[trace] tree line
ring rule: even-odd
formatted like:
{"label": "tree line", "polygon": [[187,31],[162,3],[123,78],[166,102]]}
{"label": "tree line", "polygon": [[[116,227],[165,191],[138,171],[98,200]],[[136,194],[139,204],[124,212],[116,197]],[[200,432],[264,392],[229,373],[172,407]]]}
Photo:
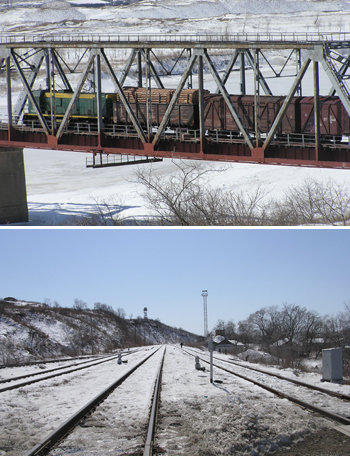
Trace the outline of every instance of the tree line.
{"label": "tree line", "polygon": [[311,311],[297,305],[287,303],[280,306],[264,307],[249,315],[248,318],[235,324],[232,320],[227,322],[219,320],[213,330],[222,330],[226,338],[235,340],[247,345],[252,344],[260,347],[265,351],[280,358],[294,359],[312,356],[316,358],[320,355],[322,349],[326,348],[344,346],[350,343],[350,303],[346,304],[344,311],[335,316],[320,316],[317,312]]}

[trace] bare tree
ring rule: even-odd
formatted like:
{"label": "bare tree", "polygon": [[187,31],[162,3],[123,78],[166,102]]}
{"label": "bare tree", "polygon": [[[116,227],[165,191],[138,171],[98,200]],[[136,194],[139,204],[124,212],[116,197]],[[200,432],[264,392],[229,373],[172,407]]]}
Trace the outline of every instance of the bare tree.
{"label": "bare tree", "polygon": [[347,187],[336,184],[330,180],[326,182],[319,182],[315,180],[306,180],[302,186],[290,188],[281,203],[276,203],[273,213],[273,218],[280,219],[280,224],[300,225],[311,224],[346,225],[350,225],[350,191]]}
{"label": "bare tree", "polygon": [[214,330],[225,331],[225,321],[221,319],[219,319],[216,324],[214,328]]}
{"label": "bare tree", "polygon": [[142,184],[146,190],[144,196],[151,207],[159,217],[161,224],[186,226],[193,224],[195,218],[200,226],[207,217],[206,208],[202,211],[200,208],[202,207],[203,191],[202,186],[203,182],[203,178],[209,171],[199,164],[190,162],[186,164],[182,162],[174,161],[174,163],[177,168],[177,173],[165,178],[158,176],[153,172],[153,168],[146,169],[140,169],[137,174],[138,182]]}
{"label": "bare tree", "polygon": [[117,311],[116,309],[115,314],[119,317],[123,319],[125,319],[126,315],[126,313],[124,309],[122,308],[117,308]]}
{"label": "bare tree", "polygon": [[223,172],[224,169],[214,171],[206,169],[198,163],[185,163],[176,161],[177,172],[169,177],[158,177],[150,167],[147,171],[139,170],[137,176],[139,181],[146,189],[144,196],[150,207],[157,216],[157,224],[182,226],[227,225],[260,225],[265,223],[266,208],[261,204],[264,196],[260,189],[245,193],[225,192],[220,189],[210,188],[209,174],[215,172]]}
{"label": "bare tree", "polygon": [[249,319],[242,321],[238,322],[238,340],[241,342],[245,344],[254,343],[258,343],[260,339],[257,329]]}
{"label": "bare tree", "polygon": [[268,350],[272,344],[278,341],[282,337],[281,324],[281,316],[276,306],[272,306],[268,308],[263,308],[250,315],[248,319],[252,326],[258,333],[260,336],[260,342],[264,349]]}
{"label": "bare tree", "polygon": [[291,344],[299,342],[300,336],[304,328],[304,320],[307,314],[307,310],[298,306],[294,304],[284,304],[281,313],[280,323],[281,325],[281,331],[287,343]]}
{"label": "bare tree", "polygon": [[[231,191],[212,187],[209,182],[212,174],[226,171],[226,169],[213,170],[198,162],[174,160],[175,172],[166,176],[160,176],[154,167],[140,168],[137,172],[137,182],[143,186],[144,190],[143,196],[152,212],[152,216],[142,222],[142,224],[169,226],[267,226],[330,225],[350,225],[350,187],[336,184],[330,180],[324,182],[308,179],[302,185],[289,188],[282,198],[268,198],[268,194],[260,187],[255,187],[246,191]],[[140,223],[134,218],[121,217],[123,205],[103,202],[96,204],[96,211],[89,216],[74,221],[81,225],[136,225]]]}
{"label": "bare tree", "polygon": [[83,300],[76,298],[74,300],[73,308],[77,310],[83,310],[87,309],[87,304]]}

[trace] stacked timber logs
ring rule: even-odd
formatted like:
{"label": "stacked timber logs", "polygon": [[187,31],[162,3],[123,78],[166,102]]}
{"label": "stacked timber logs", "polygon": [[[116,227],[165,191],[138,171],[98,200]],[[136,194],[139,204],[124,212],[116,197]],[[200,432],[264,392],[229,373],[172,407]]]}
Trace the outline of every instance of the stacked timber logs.
{"label": "stacked timber logs", "polygon": [[[123,91],[129,103],[138,103],[142,104],[147,102],[147,88],[126,87]],[[162,104],[169,104],[176,89],[165,89],[151,88],[150,93],[151,103]],[[176,104],[198,104],[199,100],[199,91],[196,89],[185,89],[180,92],[180,94]],[[120,102],[120,97],[118,93],[116,95],[116,100]],[[209,93],[206,89],[203,94]]]}

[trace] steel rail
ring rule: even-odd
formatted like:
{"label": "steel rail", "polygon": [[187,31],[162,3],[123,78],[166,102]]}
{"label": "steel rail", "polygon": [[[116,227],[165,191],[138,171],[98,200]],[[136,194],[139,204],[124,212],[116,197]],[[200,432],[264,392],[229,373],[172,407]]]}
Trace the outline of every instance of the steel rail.
{"label": "steel rail", "polygon": [[327,389],[298,380],[286,377],[279,374],[266,371],[265,370],[243,365],[237,362],[230,360],[223,360],[219,358],[215,357],[214,358],[220,361],[239,366],[240,367],[272,376],[276,377],[280,379],[288,381],[297,385],[302,386],[318,391],[343,400],[350,401],[350,395],[348,395],[334,391],[328,390]]}
{"label": "steel rail", "polygon": [[8,365],[2,364],[0,365],[0,369],[9,368],[13,368],[26,366],[30,366],[40,364],[45,364],[52,363],[69,361],[81,359],[85,359],[89,356],[90,358],[93,357],[97,357],[96,355],[87,355],[83,356],[73,357],[67,358],[55,359],[51,359],[47,360],[43,359],[34,361],[30,361],[21,363],[7,364]]}
{"label": "steel rail", "polygon": [[54,431],[47,436],[44,440],[23,455],[25,456],[41,456],[46,454],[62,439],[87,415],[91,412],[101,403],[120,385],[134,372],[159,350],[159,347],[129,370],[122,376],[99,394],[73,415]]}
{"label": "steel rail", "polygon": [[[71,367],[78,366],[89,363],[93,363],[95,361],[90,359],[86,361],[77,363],[70,364],[65,366],[62,366],[51,369],[46,370],[41,372],[37,372],[29,373],[19,376],[0,380],[0,384],[8,383],[9,382],[21,380],[25,378],[31,377],[44,374],[49,373],[60,370],[67,369]],[[110,355],[106,356],[101,356],[96,358],[96,359],[107,358],[114,355]]]}
{"label": "steel rail", "polygon": [[[0,384],[2,384],[14,381],[22,380],[22,379],[39,375],[44,375],[56,371],[66,369],[73,367],[80,366],[88,363],[92,363],[91,366],[93,366],[97,360],[105,359],[107,361],[109,360],[105,358],[115,359],[116,356],[119,356],[119,353],[115,355],[109,355],[97,356],[93,359],[86,360],[82,362],[77,363],[46,370],[41,372],[35,372],[26,374],[16,377],[9,378],[0,380]],[[130,354],[135,352],[136,350],[130,351],[125,353],[121,352],[122,355]],[[68,359],[64,361],[71,360],[72,359]],[[76,359],[82,359],[81,357]],[[88,367],[90,366],[85,366]]]}
{"label": "steel rail", "polygon": [[[348,418],[326,410],[290,395],[267,385],[238,373],[225,368],[225,367],[213,363],[213,366],[238,377],[264,389],[278,396],[279,397],[287,399],[305,408],[313,411],[328,418],[346,425],[350,425],[350,419]],[[210,364],[210,362],[200,357],[201,361]],[[188,354],[192,356],[197,356],[185,350],[184,351]]]}
{"label": "steel rail", "polygon": [[277,373],[270,372],[266,370],[244,365],[240,363],[233,360],[225,360],[214,356],[214,359],[226,363],[239,366],[239,367],[268,375],[284,380],[288,381],[297,385],[307,387],[307,388],[321,392],[333,397],[336,397],[342,400],[350,401],[350,395],[348,395],[334,391],[329,390],[303,381],[283,376]]}
{"label": "steel rail", "polygon": [[41,378],[30,380],[20,383],[14,385],[10,385],[6,387],[4,387],[0,389],[0,393],[2,393],[11,390],[17,389],[21,387],[27,386],[37,382],[44,381],[49,379],[67,374],[78,371],[83,369],[87,369],[98,365],[104,363],[111,361],[114,359],[118,358],[119,354],[114,356],[106,360],[99,361],[90,365],[86,366],[82,366],[68,370],[68,371],[52,374]]}
{"label": "steel rail", "polygon": [[161,381],[165,355],[166,351],[166,347],[165,347],[159,369],[157,375],[153,392],[152,403],[146,440],[143,456],[152,456],[153,444],[156,424],[158,412],[161,387]]}

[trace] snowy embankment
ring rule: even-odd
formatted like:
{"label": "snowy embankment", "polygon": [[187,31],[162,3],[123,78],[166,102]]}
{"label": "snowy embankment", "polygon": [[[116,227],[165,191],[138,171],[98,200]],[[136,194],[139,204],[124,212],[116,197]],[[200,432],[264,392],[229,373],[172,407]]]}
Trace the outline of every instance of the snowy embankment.
{"label": "snowy embankment", "polygon": [[[218,369],[214,369],[214,384],[210,384],[208,368],[204,372],[196,370],[194,359],[177,346],[167,346],[162,383],[162,393],[159,420],[156,435],[156,445],[160,454],[175,456],[189,454],[198,456],[206,454],[225,455],[231,454],[264,456],[280,448],[285,448],[304,438],[311,433],[319,431],[330,426],[330,422],[264,390]],[[0,455],[18,456],[37,442],[41,437],[54,429],[100,391],[128,369],[145,354],[139,352],[130,356],[128,364],[118,366],[116,361],[104,364],[102,368],[43,382],[15,391],[3,392],[0,410],[0,418],[4,424],[0,439]],[[145,415],[150,399],[150,392],[159,358],[153,356],[147,363],[144,370],[137,373],[97,409],[95,413],[64,442],[56,454],[65,454],[74,448],[74,454],[85,455],[117,454],[116,447],[124,454],[131,454],[140,444],[145,434]],[[344,393],[350,394],[350,385],[340,387]],[[308,381],[308,373],[303,380]]]}

